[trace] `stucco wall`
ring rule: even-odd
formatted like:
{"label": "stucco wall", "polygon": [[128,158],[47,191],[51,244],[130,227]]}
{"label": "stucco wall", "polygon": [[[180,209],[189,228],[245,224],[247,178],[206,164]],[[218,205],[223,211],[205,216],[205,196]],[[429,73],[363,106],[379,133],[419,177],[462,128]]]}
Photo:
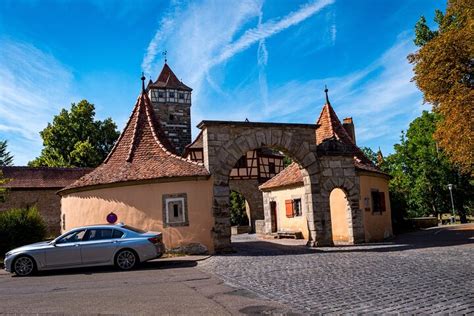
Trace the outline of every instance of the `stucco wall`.
{"label": "stucco wall", "polygon": [[[382,239],[392,236],[392,229],[391,214],[390,201],[388,187],[388,179],[378,176],[360,175],[360,190],[361,194],[360,199],[360,207],[364,215],[365,241],[367,242],[384,240]],[[385,205],[386,211],[381,213],[372,213],[372,204],[371,191],[373,188],[385,193]],[[366,198],[368,198],[368,208],[366,208]]]}
{"label": "stucco wall", "polygon": [[[214,222],[212,215],[212,184],[211,180],[187,181],[145,184],[99,189],[73,193],[63,196],[61,202],[61,211],[65,218],[64,231],[82,225],[106,223],[106,215],[112,211],[118,215],[118,221],[146,230],[163,232],[163,239],[167,248],[173,248],[178,246],[197,242],[206,246],[212,254],[214,250],[211,232]],[[167,194],[178,194],[186,192],[188,209],[189,226],[163,228],[162,195]]]}
{"label": "stucco wall", "polygon": [[330,194],[330,206],[331,220],[333,243],[342,242],[350,242],[349,233],[348,217],[351,217],[350,208],[348,202],[347,197],[344,191],[336,187]]}
{"label": "stucco wall", "polygon": [[36,206],[41,215],[46,222],[48,227],[48,233],[52,235],[57,235],[60,231],[60,197],[56,193],[57,189],[46,189],[42,190],[32,189],[19,190],[15,189],[8,191],[5,203],[0,201],[0,211],[4,211],[13,208],[23,208],[31,206]]}
{"label": "stucco wall", "polygon": [[[277,212],[277,231],[301,231],[305,239],[309,238],[308,226],[306,217],[307,213],[305,197],[305,191],[303,186],[297,186],[299,187],[285,188],[281,188],[268,192],[266,200],[269,202],[274,201],[276,202]],[[286,217],[285,199],[286,200],[298,199],[299,198],[301,199],[302,211],[302,216],[297,216],[290,218]]]}

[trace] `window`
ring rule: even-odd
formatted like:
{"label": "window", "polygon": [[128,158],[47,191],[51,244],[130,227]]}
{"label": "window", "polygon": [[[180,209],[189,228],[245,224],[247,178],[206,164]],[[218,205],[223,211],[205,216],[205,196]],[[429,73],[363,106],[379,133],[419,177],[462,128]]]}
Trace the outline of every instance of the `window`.
{"label": "window", "polygon": [[158,98],[164,98],[164,93],[160,91],[159,93],[158,91]]}
{"label": "window", "polygon": [[169,92],[169,98],[175,98],[175,96],[174,92]]}
{"label": "window", "polygon": [[179,93],[178,96],[179,99],[184,99],[184,93]]}
{"label": "window", "polygon": [[247,158],[244,154],[244,156],[241,156],[241,157],[237,162],[235,166],[235,168],[246,168],[247,166]]}
{"label": "window", "polygon": [[189,225],[187,210],[187,193],[180,193],[182,194],[177,194],[163,195],[163,215],[164,227],[171,226],[185,226]]}
{"label": "window", "polygon": [[141,234],[146,233],[146,231],[140,229],[127,225],[123,225],[122,228],[129,230],[133,232]]}
{"label": "window", "polygon": [[274,162],[269,162],[269,172],[270,174],[274,174],[276,173],[275,164]]}
{"label": "window", "polygon": [[295,199],[294,198],[293,203],[294,216],[302,216],[302,210],[301,199]]}
{"label": "window", "polygon": [[172,121],[174,121],[175,117],[173,114],[170,114],[169,116],[169,120]]}
{"label": "window", "polygon": [[113,232],[112,238],[115,239],[123,238],[121,237],[125,234],[122,231],[118,230],[115,229]]}
{"label": "window", "polygon": [[86,230],[84,229],[85,230],[74,231],[69,233],[63,237],[59,239],[56,243],[59,244],[68,243],[81,242],[85,234]]}
{"label": "window", "polygon": [[385,211],[385,197],[384,192],[380,192],[377,190],[372,190],[371,194],[372,198],[372,212],[375,213],[381,213]]}
{"label": "window", "polygon": [[93,241],[100,240],[111,239],[112,238],[113,230],[111,229],[88,229],[86,235],[84,239],[86,241]]}

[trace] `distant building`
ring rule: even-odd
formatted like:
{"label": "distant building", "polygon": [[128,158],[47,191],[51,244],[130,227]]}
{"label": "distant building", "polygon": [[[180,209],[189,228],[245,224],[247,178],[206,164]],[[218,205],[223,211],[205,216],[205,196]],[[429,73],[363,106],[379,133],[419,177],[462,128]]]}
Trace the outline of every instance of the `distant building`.
{"label": "distant building", "polygon": [[60,231],[60,216],[61,212],[60,197],[55,193],[59,190],[72,183],[94,169],[90,168],[61,168],[41,167],[37,168],[31,167],[0,167],[4,177],[11,180],[3,187],[9,188],[4,202],[0,202],[0,211],[4,211],[13,208],[22,208],[36,206],[48,225],[49,234],[57,235]]}

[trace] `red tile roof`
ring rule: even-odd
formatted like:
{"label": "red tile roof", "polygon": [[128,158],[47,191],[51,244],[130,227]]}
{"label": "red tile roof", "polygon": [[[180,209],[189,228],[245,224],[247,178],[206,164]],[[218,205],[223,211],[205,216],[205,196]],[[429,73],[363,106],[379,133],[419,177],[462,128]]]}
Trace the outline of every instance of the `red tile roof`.
{"label": "red tile roof", "polygon": [[[318,145],[328,139],[336,139],[351,147],[354,154],[354,164],[356,169],[383,174],[384,174],[373,162],[368,159],[358,146],[355,145],[352,139],[342,125],[330,103],[326,103],[323,108],[317,122],[318,127],[316,131],[316,142]],[[303,178],[300,170],[296,163],[293,163],[274,177],[263,184],[258,188],[265,190],[278,187],[301,184],[303,183]]]}
{"label": "red tile roof", "polygon": [[67,168],[45,167],[0,167],[4,177],[11,180],[3,186],[12,189],[60,189],[69,185],[81,177],[93,170],[93,168]]}
{"label": "red tile roof", "polygon": [[282,171],[266,182],[259,187],[259,189],[264,191],[272,188],[289,186],[294,185],[303,185],[303,177],[300,170],[298,163],[293,162],[287,167]]}
{"label": "red tile roof", "polygon": [[162,178],[210,176],[202,163],[194,162],[178,156],[173,153],[168,140],[154,116],[154,112],[150,101],[146,93],[142,93],[139,97],[129,120],[111,152],[104,162],[93,171],[64,189],[69,190],[84,187],[134,181],[152,180]]}
{"label": "red tile roof", "polygon": [[169,88],[189,91],[193,90],[180,81],[168,65],[169,64],[165,63],[161,72],[157,79],[154,83],[149,83],[147,88],[151,87],[162,88]]}

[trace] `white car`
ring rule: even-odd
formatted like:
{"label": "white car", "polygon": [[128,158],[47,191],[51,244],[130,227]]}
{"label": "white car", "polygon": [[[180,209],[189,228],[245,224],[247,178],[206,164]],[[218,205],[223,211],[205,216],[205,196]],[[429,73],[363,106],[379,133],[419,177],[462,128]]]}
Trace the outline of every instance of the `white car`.
{"label": "white car", "polygon": [[36,271],[69,268],[110,265],[114,265],[121,270],[130,270],[138,263],[161,257],[165,250],[161,233],[153,232],[147,232],[122,224],[116,225],[95,225],[76,228],[62,235],[51,241],[41,242],[17,248],[6,253],[4,262],[6,271],[22,276],[30,275]]}

